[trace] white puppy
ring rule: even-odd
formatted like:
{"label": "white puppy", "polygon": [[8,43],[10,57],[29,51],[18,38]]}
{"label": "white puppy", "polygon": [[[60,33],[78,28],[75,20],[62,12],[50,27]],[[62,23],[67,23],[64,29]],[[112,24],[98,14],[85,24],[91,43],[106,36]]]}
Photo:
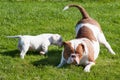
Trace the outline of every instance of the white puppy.
{"label": "white puppy", "polygon": [[77,7],[81,13],[82,15],[82,19],[79,19],[81,20],[77,22],[76,27],[76,39],[68,41],[69,42],[64,42],[63,45],[64,45],[64,49],[62,53],[62,56],[60,64],[57,66],[60,67],[64,65],[62,64],[69,63],[67,64],[74,63],[78,65],[80,64],[81,65],[85,65],[85,67],[84,71],[86,72],[90,72],[90,69],[92,65],[95,65],[95,60],[97,59],[99,52],[100,48],[99,43],[100,43],[104,44],[106,48],[111,52],[109,53],[115,54],[115,53],[112,49],[108,42],[107,42],[105,37],[98,22],[91,18],[83,7],[77,5],[71,4],[73,5],[69,5],[64,8],[64,10],[68,9],[70,7]]}
{"label": "white puppy", "polygon": [[23,35],[13,36],[6,36],[9,38],[19,38],[18,45],[18,49],[19,49],[21,53],[20,54],[21,58],[24,59],[24,57],[28,50],[35,50],[40,51],[41,54],[44,54],[48,52],[48,47],[53,44],[54,45],[56,45],[61,46],[62,44],[62,37],[58,34],[40,34],[42,35],[33,36],[27,35],[21,36]]}

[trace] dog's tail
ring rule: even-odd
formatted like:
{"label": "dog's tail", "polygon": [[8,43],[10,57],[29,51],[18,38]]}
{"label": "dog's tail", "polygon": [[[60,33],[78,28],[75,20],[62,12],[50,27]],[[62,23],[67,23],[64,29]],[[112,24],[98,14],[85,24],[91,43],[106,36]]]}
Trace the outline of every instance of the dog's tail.
{"label": "dog's tail", "polygon": [[21,38],[22,36],[23,35],[19,35],[15,36],[7,36],[7,38]]}
{"label": "dog's tail", "polygon": [[70,7],[74,7],[78,8],[81,13],[83,18],[89,18],[90,16],[89,15],[83,7],[78,5],[72,4],[65,6],[63,10],[66,10],[70,8]]}

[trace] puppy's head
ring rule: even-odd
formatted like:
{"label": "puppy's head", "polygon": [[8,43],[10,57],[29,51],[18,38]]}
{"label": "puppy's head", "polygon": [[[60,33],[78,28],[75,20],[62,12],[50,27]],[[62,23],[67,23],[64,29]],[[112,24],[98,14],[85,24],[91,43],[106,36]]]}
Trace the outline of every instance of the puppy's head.
{"label": "puppy's head", "polygon": [[70,42],[63,42],[64,48],[64,50],[63,55],[65,59],[66,59],[68,64],[77,64],[78,65],[79,64],[81,59],[84,52],[85,51],[84,46],[82,43],[75,44]]}
{"label": "puppy's head", "polygon": [[59,34],[55,34],[50,38],[52,38],[52,42],[51,40],[52,44],[57,45],[61,47],[63,42],[62,39],[62,38]]}

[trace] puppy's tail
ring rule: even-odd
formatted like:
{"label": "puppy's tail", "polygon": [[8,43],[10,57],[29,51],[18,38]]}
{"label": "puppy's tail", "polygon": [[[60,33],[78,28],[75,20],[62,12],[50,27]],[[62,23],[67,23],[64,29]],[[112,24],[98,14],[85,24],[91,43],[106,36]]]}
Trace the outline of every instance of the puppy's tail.
{"label": "puppy's tail", "polygon": [[15,36],[7,36],[7,38],[21,38],[22,36],[23,35],[19,35]]}
{"label": "puppy's tail", "polygon": [[91,17],[89,15],[83,7],[78,5],[72,4],[65,6],[63,10],[63,11],[69,9],[70,7],[74,7],[78,8],[82,15],[83,19]]}

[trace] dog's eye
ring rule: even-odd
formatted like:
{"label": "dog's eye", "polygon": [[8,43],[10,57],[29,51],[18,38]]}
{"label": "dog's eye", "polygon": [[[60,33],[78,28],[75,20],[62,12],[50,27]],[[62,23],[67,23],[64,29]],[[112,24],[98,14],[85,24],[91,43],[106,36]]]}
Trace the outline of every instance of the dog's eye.
{"label": "dog's eye", "polygon": [[67,55],[70,55],[70,53],[67,53]]}

